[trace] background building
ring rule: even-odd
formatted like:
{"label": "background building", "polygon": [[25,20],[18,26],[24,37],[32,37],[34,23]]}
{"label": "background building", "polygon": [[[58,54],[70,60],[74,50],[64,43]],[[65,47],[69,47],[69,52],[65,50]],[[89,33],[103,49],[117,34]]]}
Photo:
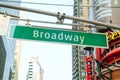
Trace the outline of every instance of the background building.
{"label": "background building", "polygon": [[[15,44],[16,43],[15,40],[9,39],[5,36],[0,36],[0,45],[1,43],[0,48],[0,80],[11,80],[12,74],[13,65],[14,59]],[[19,15],[19,11],[17,10],[16,10],[5,8],[0,7],[0,12],[6,13],[17,16]],[[8,2],[5,0],[1,0],[3,1],[0,0],[0,4],[1,3],[13,5],[19,6],[21,4],[19,3],[14,3]],[[11,21],[8,23],[13,24],[17,24],[17,21],[13,20],[9,20]],[[19,0],[13,0],[16,1],[21,1]]]}
{"label": "background building", "polygon": [[[16,46],[14,56],[14,63],[12,75],[12,80],[18,80],[19,79],[20,71],[21,57],[22,53],[21,55],[22,47],[22,41],[20,40],[16,40]],[[24,17],[24,12],[23,11],[19,11],[19,15],[21,19],[22,18]],[[18,21],[18,25],[24,25],[25,23],[26,22],[20,21]]]}
{"label": "background building", "polygon": [[[104,80],[112,79],[110,80],[118,80],[120,79],[119,75],[120,77],[119,73],[120,69],[119,65],[120,67],[119,61],[120,63],[120,55],[118,55],[120,52],[120,39],[119,30],[111,29],[104,29],[100,28],[96,30],[99,32],[105,33],[106,32],[108,36],[109,48],[110,49],[97,48],[96,50],[97,58],[99,62],[103,62],[102,63],[101,66],[102,67],[98,67],[99,69],[98,73],[101,69],[101,74],[102,72],[101,76],[97,77],[99,76],[96,77],[101,79],[102,80],[103,80],[104,77]],[[118,0],[94,0],[95,6],[96,6],[95,9],[95,20],[106,23],[110,24],[119,25],[120,25],[120,16],[118,16],[120,13],[120,8],[118,8],[120,4],[120,1]],[[103,63],[107,63],[108,64],[106,64]],[[104,67],[106,66],[107,68]],[[102,64],[103,64],[104,64],[103,66]],[[116,67],[117,66],[119,67]]]}
{"label": "background building", "polygon": [[[90,9],[92,5],[92,0],[74,0],[73,14],[73,16],[80,17],[80,18],[89,19],[90,15]],[[85,27],[83,28],[84,27],[73,26],[73,29],[82,30],[87,31],[88,29],[88,27],[84,26],[88,24],[86,23],[81,22],[79,21],[75,21],[74,19],[73,23],[81,24],[81,25]]]}
{"label": "background building", "polygon": [[[83,47],[77,46],[72,46],[72,73],[73,77],[72,80],[85,80],[85,62],[84,64],[85,60],[84,62],[85,59],[84,58],[85,54],[84,56],[84,52],[82,48]],[[92,5],[92,0],[74,0],[74,9],[73,7],[74,10],[73,15],[77,17],[88,19],[90,15],[90,7],[88,7]],[[84,31],[82,30],[86,31],[89,30],[88,27],[84,26],[87,25],[87,23],[85,23],[77,21],[74,20],[73,23],[77,24],[81,24],[79,25],[83,26],[85,27],[84,28],[76,26],[73,26],[73,30]]]}
{"label": "background building", "polygon": [[14,65],[12,73],[12,80],[18,80],[19,74],[20,69],[19,71],[20,68],[20,63],[21,57],[21,53],[22,41],[17,40],[16,43],[16,47],[14,57]]}
{"label": "background building", "polygon": [[[112,8],[110,8],[111,7],[111,2],[111,0],[94,0],[95,6],[96,6],[95,9],[95,20],[102,22],[109,22],[111,20],[112,12]],[[109,8],[108,5],[109,6],[110,6]],[[101,6],[102,6],[102,7],[101,8]]]}
{"label": "background building", "polygon": [[31,57],[30,61],[29,62],[28,72],[27,75],[26,80],[43,80],[43,69],[38,61],[38,57]]}
{"label": "background building", "polygon": [[95,9],[95,20],[106,23],[110,23],[110,20],[112,20],[112,23],[115,24],[119,25],[120,23],[120,21],[118,20],[120,17],[120,16],[118,16],[120,13],[120,11],[118,7],[119,7],[120,3],[120,1],[118,0],[94,0],[95,6],[96,6]]}

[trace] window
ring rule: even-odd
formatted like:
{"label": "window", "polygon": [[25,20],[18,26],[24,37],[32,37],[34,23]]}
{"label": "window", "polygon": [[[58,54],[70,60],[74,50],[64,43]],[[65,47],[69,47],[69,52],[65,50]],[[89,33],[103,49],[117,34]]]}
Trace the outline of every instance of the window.
{"label": "window", "polygon": [[87,4],[89,4],[89,2],[91,1],[87,0]]}
{"label": "window", "polygon": [[114,0],[114,4],[117,5],[118,4],[118,0]]}

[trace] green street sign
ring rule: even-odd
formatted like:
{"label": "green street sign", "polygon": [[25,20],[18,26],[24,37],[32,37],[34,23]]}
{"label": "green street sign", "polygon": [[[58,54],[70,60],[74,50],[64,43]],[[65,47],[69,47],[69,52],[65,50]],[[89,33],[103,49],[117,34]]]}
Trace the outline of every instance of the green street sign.
{"label": "green street sign", "polygon": [[9,33],[9,37],[11,38],[22,39],[30,40],[43,41],[53,42],[64,43],[68,44],[77,45],[91,47],[97,47],[108,48],[108,42],[106,34],[98,33],[91,33],[78,31],[70,30],[60,29],[48,27],[39,27],[31,26],[33,27],[29,26],[11,26]]}

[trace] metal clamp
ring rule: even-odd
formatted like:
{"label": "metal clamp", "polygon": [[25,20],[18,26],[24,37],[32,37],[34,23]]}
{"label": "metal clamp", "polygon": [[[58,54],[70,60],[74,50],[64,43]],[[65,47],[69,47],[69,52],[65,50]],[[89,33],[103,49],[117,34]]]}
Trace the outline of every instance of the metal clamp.
{"label": "metal clamp", "polygon": [[30,23],[29,19],[27,19],[27,23],[24,25],[28,25],[29,26],[30,25],[29,21]]}
{"label": "metal clamp", "polygon": [[57,22],[55,23],[63,24],[65,18],[65,14],[64,12],[62,16],[59,11],[57,17]]}
{"label": "metal clamp", "polygon": [[4,15],[4,17],[7,17],[7,12],[5,12]]}

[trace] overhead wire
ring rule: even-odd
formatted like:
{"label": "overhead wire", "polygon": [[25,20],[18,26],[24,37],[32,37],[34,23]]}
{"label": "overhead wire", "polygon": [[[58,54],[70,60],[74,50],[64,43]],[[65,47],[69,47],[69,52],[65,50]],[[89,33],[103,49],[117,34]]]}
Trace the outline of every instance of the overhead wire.
{"label": "overhead wire", "polygon": [[[56,6],[60,6],[73,7],[75,5],[69,4],[55,4],[43,3],[30,2],[19,1],[15,1],[9,0],[11,1],[5,0],[7,1],[1,1],[4,2],[9,2],[20,3],[31,4],[44,5]],[[78,7],[95,7],[108,8],[120,8],[120,6],[91,6],[89,5],[85,6],[83,5]],[[76,5],[76,7],[77,7],[77,6]]]}
{"label": "overhead wire", "polygon": [[19,1],[15,1],[9,0],[11,1],[1,1],[4,2],[8,2],[21,3],[32,4],[36,4],[40,5],[38,4],[42,5],[46,5],[59,6],[74,6],[74,5],[62,4],[53,4],[45,3],[41,3],[31,2],[27,2]]}

